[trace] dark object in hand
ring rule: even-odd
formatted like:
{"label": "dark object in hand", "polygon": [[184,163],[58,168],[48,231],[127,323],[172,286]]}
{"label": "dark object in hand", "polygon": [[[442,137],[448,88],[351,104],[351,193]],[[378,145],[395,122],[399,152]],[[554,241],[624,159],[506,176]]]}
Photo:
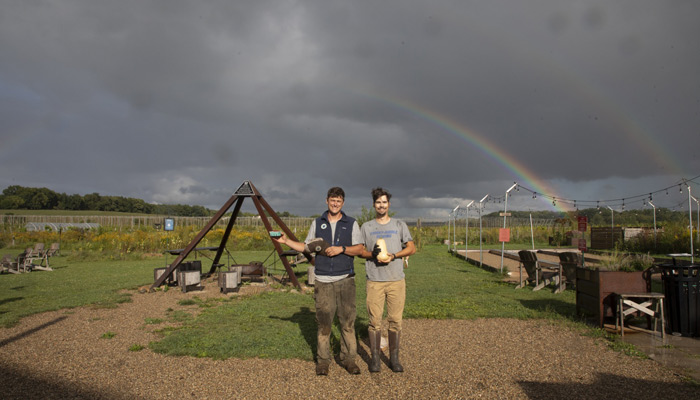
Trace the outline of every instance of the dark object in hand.
{"label": "dark object in hand", "polygon": [[381,253],[381,249],[379,245],[380,244],[375,244],[375,245],[372,252],[372,257],[376,259],[379,254]]}
{"label": "dark object in hand", "polygon": [[312,253],[325,253],[325,250],[331,246],[326,242],[326,241],[321,238],[316,238],[307,244],[305,250]]}

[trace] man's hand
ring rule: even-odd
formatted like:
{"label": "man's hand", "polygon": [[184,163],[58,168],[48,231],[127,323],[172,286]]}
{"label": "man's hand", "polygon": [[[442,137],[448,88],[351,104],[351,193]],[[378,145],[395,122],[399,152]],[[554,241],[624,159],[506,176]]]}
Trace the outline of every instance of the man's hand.
{"label": "man's hand", "polygon": [[279,238],[271,237],[272,239],[281,244],[286,244],[287,240],[287,238],[285,234],[283,232],[282,234]]}
{"label": "man's hand", "polygon": [[325,255],[329,257],[333,257],[342,253],[343,253],[343,247],[341,246],[329,246],[325,251]]}

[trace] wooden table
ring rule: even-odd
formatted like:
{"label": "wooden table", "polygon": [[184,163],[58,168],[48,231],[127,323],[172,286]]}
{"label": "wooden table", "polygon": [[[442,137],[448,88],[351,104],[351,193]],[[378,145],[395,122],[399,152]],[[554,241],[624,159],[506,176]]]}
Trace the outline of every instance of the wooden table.
{"label": "wooden table", "polygon": [[[663,301],[665,296],[662,293],[649,292],[645,293],[617,293],[618,303],[616,325],[616,330],[619,322],[620,327],[621,337],[624,337],[624,318],[628,315],[637,312],[641,312],[647,315],[647,318],[654,318],[654,333],[656,330],[656,324],[660,315],[661,321],[661,328],[662,340],[665,339],[665,322]],[[654,310],[649,306],[654,306]]]}

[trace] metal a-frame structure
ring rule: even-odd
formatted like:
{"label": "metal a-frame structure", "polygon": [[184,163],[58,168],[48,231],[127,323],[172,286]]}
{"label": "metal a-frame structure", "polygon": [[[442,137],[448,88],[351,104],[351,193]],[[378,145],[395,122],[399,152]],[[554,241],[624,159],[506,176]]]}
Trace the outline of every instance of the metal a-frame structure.
{"label": "metal a-frame structure", "polygon": [[[210,269],[209,275],[213,274],[218,266],[226,244],[245,198],[251,198],[267,231],[273,230],[272,226],[265,213],[266,210],[278,226],[291,240],[297,241],[296,237],[283,222],[250,181],[244,181],[231,197],[169,266],[166,270],[154,283],[150,288],[151,291],[163,284],[166,280],[188,255],[195,249],[198,244],[232,206],[235,206]],[[300,285],[288,260],[283,254],[282,245],[270,238],[281,261],[294,286],[300,289]],[[305,254],[306,258],[311,259],[311,254]]]}

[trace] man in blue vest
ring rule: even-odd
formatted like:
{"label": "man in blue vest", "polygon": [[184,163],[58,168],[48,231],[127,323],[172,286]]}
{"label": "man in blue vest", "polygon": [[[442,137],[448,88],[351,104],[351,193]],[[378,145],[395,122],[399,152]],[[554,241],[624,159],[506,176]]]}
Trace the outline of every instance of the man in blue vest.
{"label": "man in blue vest", "polygon": [[304,243],[291,240],[283,235],[276,241],[300,252],[304,251],[307,244],[320,237],[330,245],[315,256],[315,283],[314,293],[317,324],[317,354],[316,375],[327,375],[331,364],[330,341],[331,328],[336,313],[339,321],[341,334],[341,348],[340,359],[343,365],[350,374],[359,374],[360,370],[355,361],[357,354],[357,344],[355,330],[356,308],[356,295],[354,265],[354,256],[359,255],[364,248],[362,235],[359,226],[354,218],[347,216],[342,210],[345,194],[342,188],[334,187],[328,190],[326,202],[329,209],[312,223]]}

